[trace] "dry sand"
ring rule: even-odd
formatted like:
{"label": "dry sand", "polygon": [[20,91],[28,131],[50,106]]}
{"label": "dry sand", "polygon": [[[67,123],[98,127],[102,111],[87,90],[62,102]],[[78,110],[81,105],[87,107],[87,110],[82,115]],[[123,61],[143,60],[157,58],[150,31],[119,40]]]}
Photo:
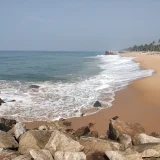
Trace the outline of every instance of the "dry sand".
{"label": "dry sand", "polygon": [[[159,131],[160,133],[160,125],[159,127],[160,119],[160,56],[156,55],[147,55],[135,53],[129,53],[121,55],[124,56],[134,56],[138,57],[134,60],[140,63],[142,68],[145,69],[152,69],[156,70],[156,74],[152,76],[145,78],[140,79],[135,81],[124,89],[116,93],[115,99],[113,102],[113,106],[107,109],[102,110],[95,114],[87,116],[77,118],[73,118],[69,119],[72,123],[72,128],[75,130],[80,127],[86,125],[91,122],[95,123],[94,127],[93,129],[98,131],[100,136],[101,135],[105,136],[109,125],[109,121],[112,117],[117,116],[118,116],[120,120],[129,121],[131,121],[139,123],[144,127],[147,133],[152,133],[150,132]],[[36,122],[32,123],[27,123],[28,127],[32,128],[33,126],[36,127]]]}

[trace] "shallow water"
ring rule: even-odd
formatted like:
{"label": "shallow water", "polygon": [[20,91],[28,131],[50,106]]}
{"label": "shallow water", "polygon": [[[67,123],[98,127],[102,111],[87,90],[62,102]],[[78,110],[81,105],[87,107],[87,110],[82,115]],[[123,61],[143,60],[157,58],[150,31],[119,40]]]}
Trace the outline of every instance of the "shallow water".
{"label": "shallow water", "polygon": [[[34,120],[54,120],[61,117],[65,118],[69,117],[80,116],[82,110],[91,111],[87,114],[91,114],[96,111],[92,109],[94,102],[98,100],[103,104],[102,108],[107,107],[111,107],[114,99],[115,92],[123,88],[136,79],[152,75],[153,70],[140,70],[139,64],[135,63],[133,60],[134,57],[122,57],[118,55],[108,56],[104,55],[100,52],[28,52],[15,51],[5,52],[0,51],[0,56],[0,95],[2,99],[7,100],[15,99],[17,102],[9,102],[0,106],[0,116],[12,117],[18,120],[23,120],[27,121]],[[28,87],[33,84],[40,86],[38,89],[35,89]]]}

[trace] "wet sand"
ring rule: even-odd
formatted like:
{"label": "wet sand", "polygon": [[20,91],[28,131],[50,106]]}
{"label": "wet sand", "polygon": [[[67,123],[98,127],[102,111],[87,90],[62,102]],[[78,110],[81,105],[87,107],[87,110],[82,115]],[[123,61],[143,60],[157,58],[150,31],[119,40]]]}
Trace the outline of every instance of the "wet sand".
{"label": "wet sand", "polygon": [[[91,122],[95,123],[94,127],[91,129],[99,131],[99,135],[101,135],[105,136],[109,125],[109,121],[112,117],[117,116],[118,116],[120,120],[127,121],[131,121],[139,123],[144,127],[147,133],[152,133],[150,132],[159,131],[160,133],[159,121],[160,123],[160,56],[156,55],[148,55],[133,53],[129,53],[121,55],[124,56],[134,56],[138,57],[134,60],[139,63],[140,63],[142,68],[145,69],[152,69],[156,70],[156,74],[153,75],[149,77],[140,79],[135,81],[124,89],[120,91],[116,92],[115,99],[113,102],[113,106],[107,109],[102,110],[95,114],[87,116],[69,119],[72,123],[72,128],[75,130]],[[42,123],[38,122],[33,122],[31,123],[27,123],[27,126],[30,128],[36,127]]]}

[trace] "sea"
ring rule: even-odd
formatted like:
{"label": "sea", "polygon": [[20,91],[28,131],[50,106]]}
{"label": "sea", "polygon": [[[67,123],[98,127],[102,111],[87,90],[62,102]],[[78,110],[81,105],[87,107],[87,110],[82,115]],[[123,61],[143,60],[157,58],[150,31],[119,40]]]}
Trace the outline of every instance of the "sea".
{"label": "sea", "polygon": [[[99,51],[59,51],[0,51],[0,98],[7,102],[0,106],[0,117],[13,118],[19,121],[26,121],[41,120],[50,121],[62,118],[77,117],[86,111],[85,115],[92,114],[102,109],[107,108],[112,106],[116,92],[124,88],[134,80],[144,77],[150,76],[155,72],[152,70],[141,70],[139,64],[133,61],[134,57],[122,57],[119,55],[104,55],[104,53]],[[100,101],[102,105],[99,109],[95,111],[93,105],[96,101]],[[36,84],[36,87],[32,86]],[[10,102],[12,100],[16,101]]]}

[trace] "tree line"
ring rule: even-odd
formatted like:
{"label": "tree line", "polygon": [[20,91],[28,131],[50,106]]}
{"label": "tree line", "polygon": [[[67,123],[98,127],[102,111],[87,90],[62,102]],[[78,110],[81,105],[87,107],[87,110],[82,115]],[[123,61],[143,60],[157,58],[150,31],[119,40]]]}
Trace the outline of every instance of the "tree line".
{"label": "tree line", "polygon": [[153,43],[142,45],[135,45],[132,47],[130,47],[124,50],[129,51],[160,51],[160,38],[157,43],[157,45],[155,41],[151,42]]}

